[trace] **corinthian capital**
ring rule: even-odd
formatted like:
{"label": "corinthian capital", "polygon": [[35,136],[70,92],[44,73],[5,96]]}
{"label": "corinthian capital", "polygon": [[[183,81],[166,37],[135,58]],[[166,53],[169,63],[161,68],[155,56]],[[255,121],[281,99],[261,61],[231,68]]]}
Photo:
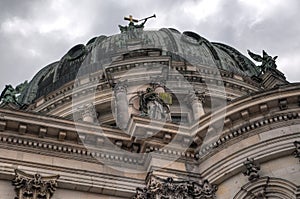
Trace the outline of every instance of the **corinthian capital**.
{"label": "corinthian capital", "polygon": [[15,177],[11,183],[15,186],[15,190],[17,195],[14,199],[28,199],[26,198],[37,199],[42,198],[47,199],[51,199],[57,187],[57,181],[59,177],[59,175],[51,176],[41,176],[41,175],[37,173],[33,175],[31,174],[26,173],[17,169],[15,171]]}

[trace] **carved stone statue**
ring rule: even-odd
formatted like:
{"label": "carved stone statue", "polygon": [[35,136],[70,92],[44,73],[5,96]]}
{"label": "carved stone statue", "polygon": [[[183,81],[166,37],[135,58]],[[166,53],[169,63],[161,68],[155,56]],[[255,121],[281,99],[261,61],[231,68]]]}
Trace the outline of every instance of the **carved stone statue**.
{"label": "carved stone statue", "polygon": [[168,105],[163,101],[165,100],[161,99],[159,95],[151,88],[147,88],[146,92],[143,92],[140,96],[140,103],[139,101],[140,108],[139,108],[142,113],[143,114],[148,116],[152,119],[156,119],[159,120],[163,119],[170,120],[170,111]]}
{"label": "carved stone statue", "polygon": [[249,50],[248,49],[248,53],[252,59],[253,57],[253,59],[258,62],[262,62],[262,64],[260,66],[261,72],[259,73],[264,73],[270,69],[276,69],[277,67],[276,63],[275,62],[278,56],[272,57],[269,55],[263,50],[263,56],[258,55],[253,53]]}
{"label": "carved stone statue", "polygon": [[59,175],[53,176],[44,177],[39,174],[31,175],[16,169],[15,172],[15,177],[12,182],[12,183],[15,187],[16,192],[17,196],[16,195],[15,199],[50,199],[53,195],[57,187],[57,180],[59,177]]}

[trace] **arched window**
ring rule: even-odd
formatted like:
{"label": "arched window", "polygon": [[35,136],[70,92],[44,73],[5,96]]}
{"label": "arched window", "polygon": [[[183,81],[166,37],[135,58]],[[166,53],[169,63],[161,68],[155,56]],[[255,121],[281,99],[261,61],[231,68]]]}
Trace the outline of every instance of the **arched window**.
{"label": "arched window", "polygon": [[296,199],[297,186],[294,184],[288,181],[283,179],[266,177],[262,177],[254,182],[250,182],[243,186],[242,186],[240,191],[235,195],[234,199],[287,199]]}

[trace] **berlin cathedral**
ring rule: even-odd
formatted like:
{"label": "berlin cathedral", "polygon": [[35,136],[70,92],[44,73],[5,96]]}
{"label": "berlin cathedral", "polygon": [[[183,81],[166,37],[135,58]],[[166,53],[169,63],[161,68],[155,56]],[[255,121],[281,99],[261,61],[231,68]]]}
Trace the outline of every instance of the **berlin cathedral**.
{"label": "berlin cathedral", "polygon": [[124,198],[145,199],[300,199],[300,83],[289,83],[282,72],[277,69],[276,60],[278,56],[270,55],[265,51],[255,52],[248,50],[249,58],[229,45],[209,41],[195,32],[178,30],[173,28],[162,28],[158,30],[144,30],[147,21],[155,17],[155,15],[139,20],[131,16],[123,18],[130,23],[125,26],[119,25],[120,33],[113,35],[102,35],[92,38],[85,44],[77,44],[58,60],[43,67],[30,81],[26,81],[15,87],[7,84],[1,94],[0,103],[0,199],[120,199]]}

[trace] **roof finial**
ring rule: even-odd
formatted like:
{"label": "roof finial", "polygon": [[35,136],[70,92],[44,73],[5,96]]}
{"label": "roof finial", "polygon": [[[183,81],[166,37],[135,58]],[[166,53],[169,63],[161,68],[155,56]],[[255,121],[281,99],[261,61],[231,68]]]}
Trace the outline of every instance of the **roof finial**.
{"label": "roof finial", "polygon": [[136,19],[133,19],[132,15],[129,15],[129,17],[124,17],[124,20],[126,20],[130,21],[130,23],[136,22],[140,21]]}

